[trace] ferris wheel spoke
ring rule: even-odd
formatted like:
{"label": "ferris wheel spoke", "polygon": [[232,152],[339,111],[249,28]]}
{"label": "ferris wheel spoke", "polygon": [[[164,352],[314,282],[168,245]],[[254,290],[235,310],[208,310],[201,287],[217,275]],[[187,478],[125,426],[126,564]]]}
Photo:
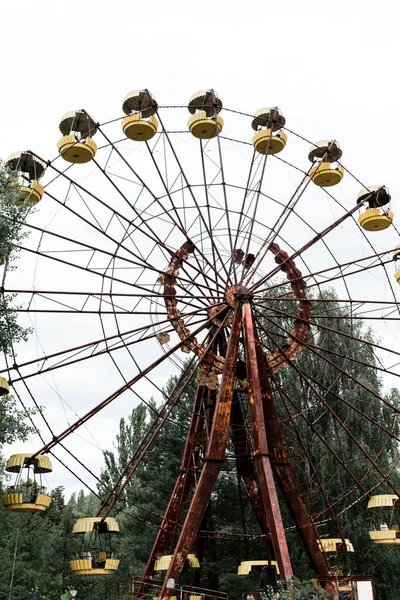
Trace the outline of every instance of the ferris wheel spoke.
{"label": "ferris wheel spoke", "polygon": [[[83,186],[73,180],[63,172],[55,168],[54,165],[49,165],[58,172],[60,176],[66,177],[70,183],[84,192],[103,206],[109,210],[114,217],[117,217],[123,221],[130,227],[131,222],[127,217],[117,211]],[[167,254],[171,256],[173,255],[174,251],[167,246],[154,232],[154,231],[135,208],[131,206],[132,209],[140,220],[143,226],[146,226],[146,230],[141,229],[141,234],[156,243],[157,246],[166,250]],[[68,209],[79,218],[105,235],[107,234],[78,213],[59,200],[47,191],[47,195],[64,207]],[[110,239],[124,250],[136,257],[136,255],[132,250],[113,239],[107,235]],[[202,272],[196,266],[190,263],[186,263],[187,266],[199,272]],[[160,273],[160,271],[149,265],[145,265],[149,268]],[[214,269],[215,274],[218,276],[218,272]]]}
{"label": "ferris wheel spoke", "polygon": [[[349,438],[360,451],[371,465],[379,480],[385,480],[396,495],[399,495],[399,492],[394,484],[388,479],[386,475],[375,461],[371,457],[367,451],[363,446],[356,438],[330,405],[318,391],[315,387],[314,384],[309,381],[310,377],[309,375],[305,375],[296,365],[292,360],[288,359],[288,363],[293,367],[301,379],[308,386],[312,393],[316,395],[324,406],[328,411],[334,420],[347,435]],[[278,348],[283,349],[275,341]],[[321,386],[320,381],[316,385]],[[267,335],[270,335],[266,332]]]}
{"label": "ferris wheel spoke", "polygon": [[[63,350],[41,358],[37,358],[22,364],[17,365],[11,369],[17,368],[19,370],[24,367],[37,362],[43,362],[43,366],[38,370],[10,379],[10,384],[33,377],[40,375],[90,359],[117,351],[121,349],[133,346],[147,340],[153,339],[157,335],[153,333],[145,334],[148,330],[154,328],[154,324],[152,322],[150,325],[142,326],[128,332],[115,334],[111,336],[106,336],[99,340],[81,345],[71,349]],[[50,358],[55,358],[71,353],[73,354],[50,366],[44,366]],[[124,341],[124,337],[136,334],[141,333],[138,339],[135,339],[128,342]],[[206,321],[208,315],[204,315],[200,320],[192,321],[191,325],[197,325]],[[160,333],[174,333],[175,329],[172,327],[160,329]],[[88,350],[93,346],[95,347],[90,354],[84,356],[80,356],[84,350]],[[120,340],[111,346],[107,346],[108,342],[113,339]],[[96,346],[102,344],[106,344],[106,348],[95,350]],[[171,319],[166,319],[164,322],[169,324]],[[76,358],[72,357],[79,356]]]}
{"label": "ferris wheel spoke", "polygon": [[[359,205],[355,205],[338,219],[315,236],[305,244],[298,250],[293,253],[287,260],[293,260],[307,250],[308,250],[329,233],[348,218],[353,215],[354,212],[359,209]],[[257,284],[254,284],[250,289],[251,292],[259,289],[262,284],[275,275],[279,272],[280,268],[281,267],[277,267],[271,271],[263,277],[261,277]]]}
{"label": "ferris wheel spoke", "polygon": [[[128,167],[136,177],[138,177],[143,186],[147,189],[153,198],[153,201],[159,205],[164,214],[168,215],[174,226],[178,228],[183,235],[186,241],[191,241],[187,236],[187,229],[183,223],[172,199],[171,194],[156,161],[148,143],[146,142],[147,147],[152,159],[153,163],[162,182],[166,195],[170,202],[172,210],[177,218],[178,222],[172,217],[169,211],[165,211],[165,209],[159,198],[153,193],[138,175],[116,146],[113,147],[115,151],[121,159]],[[208,262],[208,266],[211,267],[217,279],[219,276],[218,270],[212,265],[214,264]],[[182,175],[185,179],[186,184],[186,188],[190,189],[193,200],[195,198],[188,182],[182,170],[181,171]],[[195,259],[198,264],[198,271],[201,272],[201,267],[197,257],[195,254]],[[112,143],[102,130],[101,132],[111,145]],[[200,217],[203,217],[199,206],[196,204]],[[204,256],[200,249],[201,256],[205,259]],[[116,190],[120,191],[117,186],[116,185]]]}
{"label": "ferris wheel spoke", "polygon": [[[208,227],[205,223],[206,230],[209,235],[209,240],[213,237],[211,232],[213,228],[212,223],[210,206],[209,189],[209,184],[207,183],[207,179],[205,161],[204,149],[202,140],[199,140],[200,147],[200,151],[202,170],[204,189],[208,222]],[[231,283],[230,273],[227,269],[224,261],[221,256],[217,245],[213,243],[211,245],[212,256],[213,258],[213,263],[216,264],[216,258],[217,256],[226,274],[227,279],[227,283]]]}
{"label": "ferris wheel spoke", "polygon": [[[162,133],[165,137],[171,150],[173,156],[177,164],[183,179],[184,180],[191,198],[197,210],[204,227],[207,229],[207,222],[200,207],[197,199],[186,175],[178,156],[172,143],[169,135],[158,112],[157,111],[157,116],[162,128]],[[225,290],[226,283],[216,267],[212,264],[204,254],[202,254],[202,259],[215,274],[220,281]],[[212,235],[210,235],[210,243],[215,246],[215,242]]]}
{"label": "ferris wheel spoke", "polygon": [[[326,356],[319,351],[315,349],[315,347],[310,345],[306,342],[303,342],[305,346],[311,350],[317,357],[322,359],[331,366],[361,387],[367,392],[374,396],[378,400],[392,410],[395,414],[400,414],[400,409],[392,404],[383,397],[355,377],[350,373],[332,361]],[[268,317],[265,317],[270,323],[277,327],[288,335],[292,335],[291,332],[281,325]],[[347,402],[344,398],[338,396],[336,397],[347,405],[347,404],[357,412],[359,412],[357,408]],[[350,339],[359,340],[350,335]],[[372,420],[367,415],[363,414],[367,419]],[[378,423],[376,423],[378,427],[383,428]],[[294,363],[293,364],[295,369],[298,369]],[[266,332],[265,327],[263,332]],[[334,392],[329,392],[334,395]],[[384,430],[388,433],[384,428]],[[398,441],[400,441],[399,437]]]}
{"label": "ferris wheel spoke", "polygon": [[206,328],[210,324],[211,320],[209,319],[206,321],[188,336],[179,342],[154,361],[126,383],[101,402],[90,411],[76,421],[52,440],[43,448],[36,452],[34,456],[47,452],[55,446],[60,441],[62,441],[69,435],[85,423],[92,417],[112,402],[128,389],[150,373],[155,368],[163,362],[184,344],[189,338],[198,334]]}
{"label": "ferris wheel spoke", "polygon": [[328,496],[309,453],[305,443],[296,424],[296,421],[286,401],[281,388],[274,377],[271,378],[274,383],[289,419],[290,424],[301,447],[307,462],[317,483],[318,488],[321,493],[326,505],[326,510],[330,512],[332,518],[338,531],[339,535],[345,544],[344,536],[337,517],[329,500]]}
{"label": "ferris wheel spoke", "polygon": [[[329,354],[343,359],[344,362],[349,361],[356,364],[381,371],[382,372],[396,377],[400,377],[400,374],[393,371],[388,368],[357,359],[350,354],[350,344],[346,354],[327,348],[314,345],[308,341],[307,345],[310,349],[321,350]],[[293,319],[295,319],[296,315],[270,308],[272,312],[289,316]],[[286,341],[287,337],[287,331],[285,328],[282,333],[274,333],[279,337]],[[318,318],[343,318],[342,315],[335,316],[331,315],[318,315]],[[269,316],[264,312],[256,311],[256,313],[262,320]],[[351,352],[356,354],[359,350],[361,345],[357,345]],[[374,357],[377,362],[380,362],[373,349],[370,349]],[[338,346],[334,339],[329,339]],[[272,318],[270,322],[274,322]],[[356,341],[353,337],[352,341]],[[364,343],[360,344],[364,346]]]}

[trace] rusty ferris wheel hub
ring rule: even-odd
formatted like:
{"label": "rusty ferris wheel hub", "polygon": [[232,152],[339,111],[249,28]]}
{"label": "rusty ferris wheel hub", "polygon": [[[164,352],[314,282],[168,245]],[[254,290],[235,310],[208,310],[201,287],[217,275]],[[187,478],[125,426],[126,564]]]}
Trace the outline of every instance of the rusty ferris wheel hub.
{"label": "rusty ferris wheel hub", "polygon": [[208,311],[208,317],[212,320],[213,325],[226,327],[232,325],[233,315],[233,309],[235,308],[237,301],[251,301],[252,295],[246,287],[240,284],[236,284],[229,287],[225,293],[226,302],[216,304],[210,307]]}

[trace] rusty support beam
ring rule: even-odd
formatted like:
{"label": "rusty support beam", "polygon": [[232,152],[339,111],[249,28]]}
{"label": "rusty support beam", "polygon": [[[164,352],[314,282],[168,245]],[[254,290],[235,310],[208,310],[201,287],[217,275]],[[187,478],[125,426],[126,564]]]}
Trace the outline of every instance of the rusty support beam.
{"label": "rusty support beam", "polygon": [[237,392],[235,392],[232,405],[231,422],[231,431],[232,441],[236,458],[236,464],[238,476],[243,482],[248,497],[263,534],[269,538],[270,532],[262,498],[260,488],[256,467],[251,456],[251,448],[249,448],[247,441],[247,433],[241,408]]}
{"label": "rusty support beam", "polygon": [[208,444],[205,455],[203,468],[179,537],[177,542],[171,562],[164,579],[160,592],[160,599],[168,598],[172,595],[176,583],[179,578],[191,547],[201,524],[204,513],[207,507],[219,473],[225,460],[232,401],[241,328],[241,314],[240,307],[236,306],[225,362],[222,375],[222,380],[217,400]]}
{"label": "rusty support beam", "polygon": [[318,535],[311,520],[296,481],[295,475],[287,453],[280,426],[279,418],[272,393],[265,359],[255,326],[255,346],[257,358],[257,367],[263,394],[264,425],[269,444],[271,458],[273,469],[288,506],[313,564],[319,577],[327,577],[329,573],[325,560],[318,543]]}
{"label": "rusty support beam", "polygon": [[250,304],[246,302],[243,306],[243,320],[244,342],[249,389],[249,399],[252,422],[252,434],[254,455],[262,497],[269,524],[273,546],[281,577],[284,580],[288,580],[293,574],[288,548],[273,475],[265,424],[263,393],[259,376],[259,368],[256,347],[256,332]]}
{"label": "rusty support beam", "polygon": [[203,402],[208,393],[208,389],[203,386],[198,386],[195,398],[194,408],[189,429],[178,477],[171,495],[170,500],[147,563],[143,577],[138,589],[138,596],[141,596],[145,591],[146,584],[152,583],[154,572],[154,567],[156,559],[164,554],[167,548],[168,543],[173,539],[176,531],[176,527],[184,502],[186,501],[194,482],[195,470],[198,464],[201,439],[203,433],[204,419],[202,408]]}

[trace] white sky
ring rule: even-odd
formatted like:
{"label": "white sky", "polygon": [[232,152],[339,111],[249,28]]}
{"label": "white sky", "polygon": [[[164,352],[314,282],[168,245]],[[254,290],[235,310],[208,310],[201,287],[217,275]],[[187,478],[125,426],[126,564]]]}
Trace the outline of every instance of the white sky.
{"label": "white sky", "polygon": [[[337,138],[344,152],[343,161],[366,184],[387,184],[392,192],[394,212],[398,195],[398,141],[400,134],[398,68],[400,9],[395,1],[340,1],[329,3],[288,0],[277,2],[193,1],[109,2],[87,0],[20,2],[2,0],[0,4],[2,76],[0,103],[0,157],[5,158],[15,150],[30,149],[47,159],[55,157],[59,118],[67,111],[83,107],[101,122],[120,116],[122,100],[130,90],[147,87],[155,94],[160,104],[184,104],[197,89],[215,87],[226,106],[251,113],[261,107],[278,105],[283,111],[289,127],[313,140]],[[68,372],[58,371],[54,379],[32,385],[57,432],[67,425],[50,385],[55,386],[75,412],[84,412],[118,386],[112,374],[108,380],[109,361],[97,361],[95,367],[79,366]],[[82,325],[77,320],[45,322],[38,333],[45,353],[54,350],[63,335],[66,347],[78,344]],[[121,399],[89,428],[102,447],[110,447],[117,431],[118,421],[134,405],[129,401]],[[34,259],[23,256],[24,263],[15,275],[15,285],[51,288],[58,275],[54,265],[36,273],[38,279],[33,282]],[[56,213],[44,199],[31,222],[48,227],[55,215],[69,228],[68,218]],[[93,470],[98,471],[102,461],[100,452],[75,438],[75,447]],[[56,466],[50,481],[52,487],[63,483],[70,492],[82,486]],[[21,361],[42,354],[35,338],[17,354]],[[389,243],[383,236],[375,240],[382,249],[393,246],[397,237],[392,232]],[[343,201],[351,206],[358,187],[353,181],[349,199],[343,191]],[[171,366],[160,371],[157,382],[162,385],[171,371]],[[344,261],[352,243],[344,244],[338,239],[338,250],[342,249]],[[93,325],[87,320],[92,340],[100,330],[98,322]],[[323,210],[314,189],[315,214]],[[76,274],[76,289],[87,284]],[[151,396],[153,390],[143,385],[140,392]],[[93,189],[100,190],[102,184],[93,178]],[[360,293],[367,294],[360,281]],[[297,162],[306,165],[303,155]],[[30,243],[38,245],[34,234]],[[360,256],[359,243],[354,256]]]}

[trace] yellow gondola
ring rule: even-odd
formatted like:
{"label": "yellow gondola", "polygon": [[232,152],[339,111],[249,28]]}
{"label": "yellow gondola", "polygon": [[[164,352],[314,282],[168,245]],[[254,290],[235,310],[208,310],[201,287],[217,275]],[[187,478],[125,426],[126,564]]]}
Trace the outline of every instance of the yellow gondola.
{"label": "yellow gondola", "polygon": [[62,118],[59,125],[60,130],[63,136],[57,144],[58,151],[64,160],[71,163],[81,164],[89,162],[95,156],[97,149],[97,144],[91,139],[97,130],[96,122],[83,110],[67,112]]}
{"label": "yellow gondola", "polygon": [[344,167],[336,162],[340,160],[342,155],[342,151],[337,141],[333,140],[322,140],[311,146],[308,157],[312,164],[309,174],[314,184],[320,187],[328,187],[336,185],[343,179],[344,173]]}
{"label": "yellow gondola", "polygon": [[202,90],[192,95],[188,104],[188,110],[193,115],[189,119],[187,124],[189,129],[193,136],[199,139],[210,139],[215,137],[222,131],[224,122],[221,116],[218,114],[222,108],[222,102],[217,93],[213,90]]}
{"label": "yellow gondola", "polygon": [[279,569],[277,561],[273,560],[268,560],[264,559],[262,560],[242,561],[238,568],[237,574],[242,576],[244,575],[248,575],[254,566],[264,566],[274,568],[277,574],[279,575]]}
{"label": "yellow gondola", "polygon": [[[173,555],[164,555],[157,559],[155,563],[154,570],[157,571],[167,570],[171,562]],[[188,554],[187,559],[188,564],[189,563],[190,567],[195,569],[200,568],[200,564],[198,559],[195,554]]]}
{"label": "yellow gondola", "polygon": [[349,539],[345,539],[344,541],[340,538],[323,538],[318,541],[318,543],[321,551],[325,553],[337,554],[340,553],[354,553],[354,548],[352,544]]}
{"label": "yellow gondola", "polygon": [[400,545],[400,515],[396,515],[396,511],[400,511],[400,499],[397,495],[391,494],[383,494],[372,496],[369,501],[367,509],[374,509],[374,523],[373,527],[369,532],[370,538],[375,544],[384,545]]}
{"label": "yellow gondola", "polygon": [[393,253],[392,258],[395,262],[395,272],[394,276],[398,284],[399,282],[400,284],[400,245],[397,245]]}
{"label": "yellow gondola", "polygon": [[9,156],[5,163],[7,166],[18,173],[17,180],[20,190],[20,195],[17,202],[35,204],[41,200],[44,194],[44,188],[39,182],[46,168],[46,164],[34,156],[31,152],[26,151],[24,152],[15,152]]}
{"label": "yellow gondola", "polygon": [[43,512],[50,506],[51,499],[42,483],[41,475],[52,471],[52,467],[51,462],[47,456],[39,455],[33,458],[31,454],[15,454],[7,461],[5,471],[17,474],[15,483],[7,488],[6,492],[2,497],[2,503],[5,509],[14,512]]}
{"label": "yellow gondola", "polygon": [[5,378],[0,376],[0,397],[9,393],[9,385],[6,379]]}
{"label": "yellow gondola", "polygon": [[148,141],[154,136],[158,129],[158,122],[154,115],[157,111],[158,107],[158,103],[154,96],[147,90],[136,90],[129,93],[124,99],[122,109],[127,116],[122,120],[122,128],[125,135],[130,139],[136,141]]}
{"label": "yellow gondola", "polygon": [[252,139],[253,146],[258,153],[272,155],[279,153],[285,148],[287,140],[287,136],[285,132],[281,131],[286,122],[285,118],[279,108],[264,108],[255,112],[251,127],[256,131]]}
{"label": "yellow gondola", "polygon": [[73,572],[79,575],[107,575],[116,571],[119,566],[119,560],[115,558],[111,542],[111,536],[120,532],[119,524],[114,517],[108,517],[104,519],[100,516],[96,517],[82,518],[75,523],[73,530],[73,534],[81,538],[79,551],[74,559],[69,562]]}
{"label": "yellow gondola", "polygon": [[390,208],[390,203],[391,197],[388,189],[384,186],[373,185],[366,188],[362,188],[359,193],[357,199],[357,203],[362,207],[362,211],[359,216],[358,220],[361,227],[368,231],[382,231],[389,227],[393,221],[394,215]]}

